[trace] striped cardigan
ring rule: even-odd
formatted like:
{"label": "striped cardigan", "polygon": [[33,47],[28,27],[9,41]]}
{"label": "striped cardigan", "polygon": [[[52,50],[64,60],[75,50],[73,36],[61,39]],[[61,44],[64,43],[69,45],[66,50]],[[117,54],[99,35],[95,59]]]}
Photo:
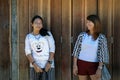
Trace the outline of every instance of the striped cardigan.
{"label": "striped cardigan", "polygon": [[[109,56],[107,44],[107,40],[105,36],[106,35],[100,34],[98,37],[98,46],[97,53],[98,61],[100,62],[107,63],[108,65],[109,61]],[[73,55],[72,53],[73,56],[78,58],[78,56],[81,50],[82,38],[83,38],[85,34],[88,34],[85,32],[81,32],[83,33],[80,33],[78,37],[73,50]]]}

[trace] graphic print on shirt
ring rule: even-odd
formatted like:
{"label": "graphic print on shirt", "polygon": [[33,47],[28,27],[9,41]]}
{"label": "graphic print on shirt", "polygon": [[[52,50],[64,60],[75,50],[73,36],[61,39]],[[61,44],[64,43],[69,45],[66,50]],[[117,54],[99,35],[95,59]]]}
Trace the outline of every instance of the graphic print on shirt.
{"label": "graphic print on shirt", "polygon": [[32,44],[33,50],[34,52],[39,55],[41,52],[42,54],[42,52],[44,48],[44,43],[42,42],[35,42]]}

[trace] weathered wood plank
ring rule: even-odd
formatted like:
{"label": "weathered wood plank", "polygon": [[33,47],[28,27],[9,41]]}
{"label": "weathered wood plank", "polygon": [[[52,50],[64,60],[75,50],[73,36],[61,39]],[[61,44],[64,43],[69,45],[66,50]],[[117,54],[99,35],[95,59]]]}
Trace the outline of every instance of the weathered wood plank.
{"label": "weathered wood plank", "polygon": [[51,12],[50,8],[51,10],[50,1],[54,2],[51,0],[42,0],[42,14],[44,21],[45,28],[46,26],[49,30],[50,28],[50,16],[51,18],[50,14],[51,16],[50,10]]}
{"label": "weathered wood plank", "polygon": [[18,9],[17,7],[18,11],[18,14],[17,12],[18,17],[18,21],[19,33],[19,80],[29,80],[29,64],[26,56],[25,55],[24,46],[26,34],[29,32],[29,0],[18,0],[18,5],[17,3]]}
{"label": "weathered wood plank", "polygon": [[98,4],[97,0],[84,0],[85,2],[85,14],[86,16],[85,17],[91,14],[97,14],[98,9],[97,11],[98,5]]}
{"label": "weathered wood plank", "polygon": [[112,75],[112,80],[119,80],[120,78],[120,57],[119,59],[120,53],[120,21],[119,23],[120,19],[120,5],[119,7],[120,3],[120,0],[114,0],[112,1],[113,5],[113,12],[112,10],[113,14],[113,20],[112,18],[113,22],[113,25],[112,23],[113,29],[112,27],[113,33],[113,39],[114,41],[112,49],[113,48],[112,57],[112,61],[113,59],[112,63],[113,61],[112,66],[111,64],[113,70]]}
{"label": "weathered wood plank", "polygon": [[62,13],[61,15],[62,8],[61,4],[62,6],[61,0],[52,0],[51,3],[51,30],[55,39],[56,46],[55,59],[55,72],[56,80],[63,80],[60,78],[62,78],[61,74],[62,74],[61,64],[62,65],[61,61],[62,63],[61,58],[62,60],[61,55],[61,50],[62,52],[61,45],[62,47],[61,42],[61,40],[62,36],[61,36],[62,22],[62,15],[61,17]]}
{"label": "weathered wood plank", "polygon": [[[106,36],[107,37],[109,50],[110,59],[109,63],[110,61],[109,65],[109,69],[112,76],[112,65],[113,63],[112,60],[113,62],[112,58],[114,54],[112,54],[113,52],[113,48],[112,50],[113,46],[113,40],[112,42],[113,34],[113,18],[112,20],[113,16],[113,0],[98,0],[98,13],[100,17],[102,24],[102,31]],[[106,2],[108,5],[109,6],[105,6]]]}
{"label": "weathered wood plank", "polygon": [[[84,20],[85,16],[84,18],[85,14],[84,13],[84,7],[85,9],[84,5],[84,1],[82,0],[74,0],[72,3],[72,8],[73,6],[72,10],[73,8],[72,12],[72,16],[73,14],[72,19],[72,27],[71,32],[72,30],[72,34],[71,34],[73,38],[73,42],[72,45],[73,43],[72,47],[72,51],[73,50],[74,45],[78,36],[81,31],[83,31],[84,22],[85,18]],[[76,76],[72,76],[73,78],[71,79],[75,80],[78,80],[78,77]],[[71,59],[71,61],[72,61],[72,60]],[[72,64],[73,64],[73,63],[72,62]]]}
{"label": "weathered wood plank", "polygon": [[71,80],[71,15],[72,17],[71,12],[71,7],[72,9],[71,4],[71,0],[62,0],[62,50],[61,54],[62,54],[61,58],[62,64],[61,62],[62,66],[62,79],[60,80]]}
{"label": "weathered wood plank", "polygon": [[0,80],[9,80],[10,78],[10,69],[11,67],[10,62],[11,64],[10,57],[10,42],[9,44],[10,30],[9,32],[10,27],[9,22],[10,24],[9,18],[10,4],[10,0],[0,0]]}
{"label": "weathered wood plank", "polygon": [[11,56],[12,62],[12,66],[11,70],[12,68],[11,72],[12,76],[12,80],[19,80],[19,54],[18,45],[19,47],[18,38],[19,37],[18,32],[19,32],[18,29],[17,20],[18,22],[17,18],[18,20],[17,13],[17,0],[11,0],[11,33],[10,31],[11,35],[11,39],[10,37],[11,43]]}

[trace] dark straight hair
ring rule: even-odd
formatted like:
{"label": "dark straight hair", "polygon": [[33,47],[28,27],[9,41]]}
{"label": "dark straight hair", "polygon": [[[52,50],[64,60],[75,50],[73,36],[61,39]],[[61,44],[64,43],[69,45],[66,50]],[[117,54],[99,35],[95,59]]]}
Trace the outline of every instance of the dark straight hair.
{"label": "dark straight hair", "polygon": [[[96,40],[99,35],[101,32],[101,23],[100,19],[98,15],[89,15],[87,18],[87,20],[92,21],[94,24],[94,31],[93,35],[92,35],[94,40]],[[90,31],[89,30],[85,31],[89,34],[90,34]]]}
{"label": "dark straight hair", "polygon": [[[41,27],[41,30],[38,32],[43,36],[44,36],[48,35],[49,37],[49,35],[48,30],[44,28],[44,24],[42,29]],[[32,18],[31,23],[33,24],[35,20],[36,19],[40,19],[42,22],[43,25],[43,18],[41,16],[37,15],[36,15]]]}

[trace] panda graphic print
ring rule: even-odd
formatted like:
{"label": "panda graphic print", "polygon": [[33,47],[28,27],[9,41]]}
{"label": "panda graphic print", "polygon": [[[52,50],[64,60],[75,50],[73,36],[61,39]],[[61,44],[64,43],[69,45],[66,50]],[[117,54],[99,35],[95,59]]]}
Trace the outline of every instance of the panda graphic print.
{"label": "panda graphic print", "polygon": [[[45,37],[42,37],[42,36],[38,39],[35,38],[31,39],[31,47],[34,54],[35,52],[35,56],[36,55],[44,57],[42,56],[48,56],[49,55],[49,51],[48,42]],[[33,39],[34,39],[34,40],[33,41]]]}
{"label": "panda graphic print", "polygon": [[41,53],[44,47],[44,43],[42,42],[35,42],[31,45],[33,46],[33,51],[34,49],[36,53],[39,54]]}

